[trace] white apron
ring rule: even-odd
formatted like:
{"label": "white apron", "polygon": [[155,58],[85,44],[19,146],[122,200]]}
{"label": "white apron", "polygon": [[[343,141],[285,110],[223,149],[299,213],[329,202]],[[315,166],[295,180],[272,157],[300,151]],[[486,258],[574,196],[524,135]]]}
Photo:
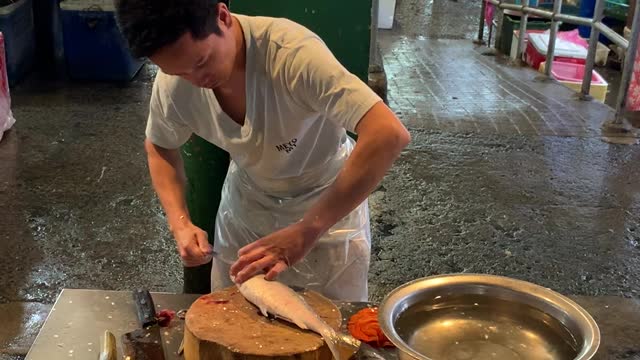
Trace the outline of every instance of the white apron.
{"label": "white apron", "polygon": [[[211,289],[215,290],[232,285],[229,275],[230,262],[237,260],[237,253],[240,248],[278,230],[301,220],[302,216],[317,200],[324,190],[332,184],[354,146],[354,141],[345,135],[345,141],[334,158],[327,163],[298,177],[286,179],[275,179],[253,178],[232,161],[222,191],[221,201],[216,219],[214,249],[222,255],[223,260],[214,258],[211,277]],[[334,300],[353,301],[368,301],[368,276],[371,242],[368,204],[366,200],[322,236],[307,256],[300,262],[280,275],[278,280],[290,286],[298,286],[317,291]]]}

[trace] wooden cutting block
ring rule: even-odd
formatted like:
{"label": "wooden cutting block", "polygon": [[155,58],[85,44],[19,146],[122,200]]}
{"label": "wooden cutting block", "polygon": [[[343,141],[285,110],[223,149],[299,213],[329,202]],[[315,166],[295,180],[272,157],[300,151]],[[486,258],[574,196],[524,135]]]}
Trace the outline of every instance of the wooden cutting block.
{"label": "wooden cutting block", "polygon": [[[200,297],[192,304],[186,315],[184,337],[184,360],[263,360],[267,359],[290,360],[332,360],[332,355],[320,335],[310,331],[302,330],[295,325],[279,319],[272,320],[262,316],[257,308],[246,300],[235,286]],[[305,291],[300,293],[307,303],[318,313],[320,317],[336,330],[341,326],[342,318],[339,309],[328,299],[315,292]]]}

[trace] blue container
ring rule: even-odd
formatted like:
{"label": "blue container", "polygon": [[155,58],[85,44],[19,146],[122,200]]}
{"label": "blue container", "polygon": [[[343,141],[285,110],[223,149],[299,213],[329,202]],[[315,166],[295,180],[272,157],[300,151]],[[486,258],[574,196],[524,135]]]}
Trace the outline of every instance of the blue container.
{"label": "blue container", "polygon": [[[528,6],[533,7],[537,7],[537,0],[530,0],[528,4]],[[519,5],[521,4],[521,0],[516,0],[513,2],[517,5]]]}
{"label": "blue container", "polygon": [[0,7],[0,30],[3,34],[5,42],[6,62],[9,84],[12,86],[21,80],[32,68],[34,62],[35,46],[34,24],[32,8],[32,0],[21,0],[8,6]]}
{"label": "blue container", "polygon": [[[549,9],[553,8],[553,6],[554,0],[529,0],[528,6],[531,7],[537,7]],[[521,4],[521,0],[514,0],[515,5],[519,5]]]}
{"label": "blue container", "polygon": [[[595,0],[581,0],[580,7],[579,16],[589,18],[593,18],[595,7]],[[578,27],[579,33],[582,38],[590,38],[590,26],[580,25]]]}
{"label": "blue container", "polygon": [[[606,25],[612,28],[619,27],[623,27],[624,25],[626,15],[620,15],[620,8],[624,6],[624,1],[606,1],[605,3],[604,16],[602,22]],[[590,18],[593,18],[595,10],[595,0],[581,0],[579,16]],[[580,36],[584,38],[589,38],[591,33],[591,28],[588,26],[580,25],[578,28]],[[598,41],[606,45],[612,44],[611,42],[607,37],[600,33]]]}
{"label": "blue container", "polygon": [[[101,6],[91,5],[91,2],[70,1],[62,1],[61,6],[61,15],[63,30],[64,52],[68,73],[71,79],[84,80],[113,81],[130,81],[137,73],[143,65],[143,61],[133,58],[122,35],[119,30],[115,19],[115,15],[111,5]],[[85,7],[84,3],[88,3]]]}

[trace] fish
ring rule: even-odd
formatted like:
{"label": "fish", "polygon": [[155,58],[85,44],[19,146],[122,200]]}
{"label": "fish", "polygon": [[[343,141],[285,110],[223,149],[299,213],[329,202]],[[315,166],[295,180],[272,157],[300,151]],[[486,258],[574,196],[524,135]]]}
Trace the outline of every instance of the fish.
{"label": "fish", "polygon": [[313,331],[320,335],[328,346],[335,360],[348,360],[358,351],[361,345],[360,341],[349,335],[338,332],[326,323],[307,303],[301,296],[288,286],[275,280],[266,280],[263,274],[258,274],[237,286],[239,290],[246,300],[258,308],[263,316],[267,317],[271,315],[296,325],[301,329]]}

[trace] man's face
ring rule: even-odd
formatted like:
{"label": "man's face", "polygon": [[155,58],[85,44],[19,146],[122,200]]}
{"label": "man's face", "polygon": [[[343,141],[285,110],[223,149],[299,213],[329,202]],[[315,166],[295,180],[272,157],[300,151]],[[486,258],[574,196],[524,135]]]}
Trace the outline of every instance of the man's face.
{"label": "man's face", "polygon": [[[189,81],[196,86],[204,88],[215,88],[227,82],[233,69],[236,47],[230,19],[230,15],[227,11],[226,14],[221,14],[222,19],[218,20],[222,35],[212,34],[203,39],[194,39],[191,33],[187,32],[175,42],[157,51],[150,59],[166,74],[179,76]],[[229,16],[228,20],[223,16]]]}

